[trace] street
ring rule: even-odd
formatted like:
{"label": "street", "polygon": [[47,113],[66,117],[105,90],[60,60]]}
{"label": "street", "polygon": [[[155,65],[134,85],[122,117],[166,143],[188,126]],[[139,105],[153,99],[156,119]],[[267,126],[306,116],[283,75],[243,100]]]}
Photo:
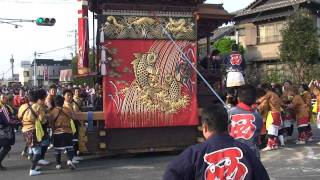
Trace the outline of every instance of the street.
{"label": "street", "polygon": [[[133,155],[127,155],[107,157],[97,157],[93,156],[87,157],[77,167],[76,171],[71,171],[64,166],[64,170],[55,170],[55,163],[43,168],[43,175],[35,177],[28,177],[29,161],[21,157],[20,155],[23,144],[22,138],[19,134],[17,137],[17,142],[8,156],[4,161],[4,165],[9,169],[6,171],[0,171],[0,180],[7,180],[43,179],[48,180],[80,180],[84,179],[99,180],[118,180],[151,179],[153,180],[162,179],[162,175],[168,162],[174,158],[178,153],[152,153]],[[305,145],[295,145],[292,138],[289,142],[288,147],[276,151],[262,152],[262,160],[270,175],[272,180],[296,180],[304,178],[310,180],[320,179],[320,145],[313,143]],[[49,150],[47,159],[54,163],[53,151]],[[317,143],[320,138],[318,130],[317,129],[315,138]]]}

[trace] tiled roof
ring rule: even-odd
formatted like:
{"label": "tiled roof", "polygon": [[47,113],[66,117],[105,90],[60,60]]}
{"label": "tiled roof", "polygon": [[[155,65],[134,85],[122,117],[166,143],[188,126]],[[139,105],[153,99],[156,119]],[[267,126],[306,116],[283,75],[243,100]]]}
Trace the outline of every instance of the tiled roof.
{"label": "tiled roof", "polygon": [[267,15],[260,15],[252,19],[249,18],[242,21],[242,23],[250,23],[258,21],[262,21],[266,20],[275,19],[283,17],[287,17],[291,15],[292,12],[290,11],[286,11],[282,12],[274,13]]}
{"label": "tiled roof", "polygon": [[320,4],[320,0],[271,0],[267,1],[263,4],[259,6],[258,4],[255,8],[254,5],[260,1],[262,4],[262,1],[260,0],[256,0],[244,10],[237,14],[236,17],[238,17],[248,15],[271,10],[285,7],[303,3],[307,2],[311,2],[318,3]]}
{"label": "tiled roof", "polygon": [[224,26],[226,27],[221,27],[217,29],[213,32],[213,35],[212,40],[215,41],[228,35],[235,31],[235,27],[233,26]]}
{"label": "tiled roof", "polygon": [[230,14],[223,8],[222,4],[199,4],[198,7],[198,13],[200,16],[200,20],[203,16],[204,18],[213,19],[230,19],[235,15]]}

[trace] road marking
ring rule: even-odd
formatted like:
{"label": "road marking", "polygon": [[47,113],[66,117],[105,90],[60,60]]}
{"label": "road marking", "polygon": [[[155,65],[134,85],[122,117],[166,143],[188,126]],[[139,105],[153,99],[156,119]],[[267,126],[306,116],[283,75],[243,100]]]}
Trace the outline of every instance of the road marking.
{"label": "road marking", "polygon": [[301,168],[302,172],[306,173],[304,172],[320,172],[320,169],[318,168],[309,168],[303,167]]}
{"label": "road marking", "polygon": [[308,152],[306,157],[308,158],[313,159],[315,154],[314,153],[314,152],[311,147],[305,147],[305,148],[307,151]]}
{"label": "road marking", "polygon": [[305,148],[308,152],[306,157],[310,159],[317,160],[319,160],[320,158],[320,154],[315,155],[314,150],[313,152],[313,148],[309,147],[305,147]]}
{"label": "road marking", "polygon": [[128,170],[137,170],[152,169],[156,169],[154,167],[146,166],[125,166],[121,167],[115,167],[112,169],[122,169],[125,170],[123,169]]}
{"label": "road marking", "polygon": [[262,152],[263,157],[262,155],[261,159],[263,161],[273,160],[274,158],[279,156],[281,152],[278,150],[274,151],[271,151],[263,153]]}
{"label": "road marking", "polygon": [[286,159],[287,162],[292,163],[294,163],[292,161],[304,160],[305,158],[304,159],[304,154],[301,152],[298,152],[294,153],[293,157],[295,158]]}

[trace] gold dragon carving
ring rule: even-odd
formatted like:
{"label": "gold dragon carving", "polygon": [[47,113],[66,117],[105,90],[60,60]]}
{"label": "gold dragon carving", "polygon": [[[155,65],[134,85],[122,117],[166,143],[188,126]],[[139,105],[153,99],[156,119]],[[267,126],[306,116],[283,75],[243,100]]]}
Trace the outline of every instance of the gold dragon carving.
{"label": "gold dragon carving", "polygon": [[[160,82],[160,75],[159,71],[155,68],[155,64],[157,60],[157,54],[152,52],[148,52],[150,53],[138,54],[133,55],[136,57],[132,63],[134,71],[135,76],[136,80],[132,83],[132,87],[139,92],[139,99],[142,103],[148,110],[157,110],[169,114],[175,113],[181,109],[186,107],[190,101],[190,97],[187,95],[182,95],[181,92],[182,85],[178,77],[180,76],[177,74],[170,74],[166,75],[163,82]],[[123,91],[125,94],[128,89],[124,89]]]}
{"label": "gold dragon carving", "polygon": [[195,24],[187,18],[166,18],[160,17],[162,18],[149,17],[119,16],[108,16],[106,23],[102,26],[102,30],[106,33],[108,38],[136,38],[159,39],[166,39],[168,38],[164,31],[168,32],[176,39],[195,39],[196,37],[194,28]]}

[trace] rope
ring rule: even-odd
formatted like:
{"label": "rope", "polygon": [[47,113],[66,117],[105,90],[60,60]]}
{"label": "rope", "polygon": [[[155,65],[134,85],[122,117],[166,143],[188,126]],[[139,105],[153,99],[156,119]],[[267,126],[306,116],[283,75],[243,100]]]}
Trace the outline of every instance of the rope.
{"label": "rope", "polygon": [[200,78],[204,81],[207,86],[211,91],[218,99],[223,105],[227,110],[228,108],[228,106],[227,105],[218,94],[213,88],[210,84],[205,78],[198,70],[193,64],[189,58],[184,54],[182,50],[177,44],[170,34],[169,33],[163,26],[160,22],[159,18],[157,17],[156,17],[155,13],[152,13],[156,20],[159,24],[162,29],[162,30],[165,34],[170,40],[174,45],[177,50],[182,54],[184,60],[188,62],[188,63],[194,70]]}

